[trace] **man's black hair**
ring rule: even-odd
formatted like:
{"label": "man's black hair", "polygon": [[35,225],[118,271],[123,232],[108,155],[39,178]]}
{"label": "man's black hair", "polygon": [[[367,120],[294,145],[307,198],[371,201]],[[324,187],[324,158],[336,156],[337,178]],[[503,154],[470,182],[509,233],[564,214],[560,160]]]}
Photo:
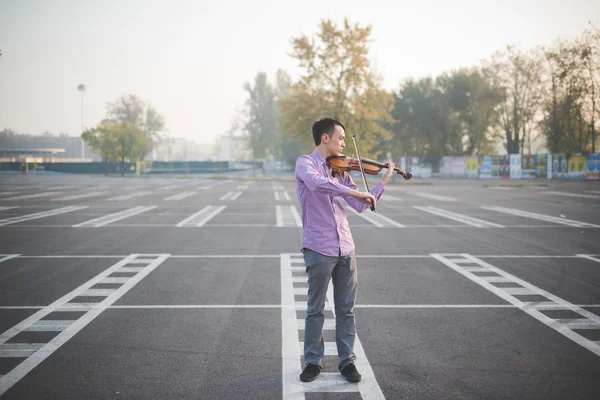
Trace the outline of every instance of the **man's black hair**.
{"label": "man's black hair", "polygon": [[344,125],[340,122],[334,119],[330,118],[323,118],[320,120],[313,123],[312,129],[312,133],[315,144],[317,147],[321,142],[321,138],[322,134],[326,133],[331,137],[335,130],[335,125],[339,125],[345,130]]}

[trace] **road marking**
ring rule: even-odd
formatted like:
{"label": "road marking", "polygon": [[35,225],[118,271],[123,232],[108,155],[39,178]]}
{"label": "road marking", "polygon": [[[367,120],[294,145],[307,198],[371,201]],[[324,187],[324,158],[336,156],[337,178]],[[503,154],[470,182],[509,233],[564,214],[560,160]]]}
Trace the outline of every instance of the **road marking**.
{"label": "road marking", "polygon": [[67,201],[97,196],[102,195],[108,193],[106,192],[89,192],[91,193],[86,193],[77,195],[73,195],[54,199],[51,199],[51,201]]}
{"label": "road marking", "polygon": [[582,194],[565,192],[555,191],[547,191],[544,193],[548,194],[552,194],[561,196],[576,197],[581,198],[600,199],[600,196],[594,195]]}
{"label": "road marking", "polygon": [[0,211],[8,210],[11,209],[20,208],[20,206],[0,206]]}
{"label": "road marking", "polygon": [[23,195],[14,197],[6,198],[1,199],[3,200],[17,200],[33,198],[46,197],[61,193],[63,192],[56,192],[52,191],[52,192],[39,193],[35,194]]}
{"label": "road marking", "polygon": [[235,200],[240,196],[242,192],[240,191],[233,191],[229,192],[220,198],[220,200]]}
{"label": "road marking", "polygon": [[399,223],[379,213],[373,213],[371,212],[367,213],[367,211],[360,213],[351,207],[347,205],[346,209],[351,212],[374,225],[378,227],[387,228],[394,227],[399,228],[403,228],[406,226]]}
{"label": "road marking", "polygon": [[66,207],[35,213],[3,219],[0,219],[0,226],[3,226],[20,222],[52,216],[70,212],[88,208],[88,206],[69,206]]}
{"label": "road marking", "polygon": [[107,201],[122,201],[142,196],[144,196],[148,195],[152,193],[151,191],[144,191],[140,192],[137,192],[125,195],[118,196],[107,199]]}
{"label": "road marking", "polygon": [[21,255],[19,254],[0,254],[0,263],[1,263],[10,259],[19,257]]}
{"label": "road marking", "polygon": [[600,264],[600,257],[594,257],[594,255],[584,254],[578,254],[575,256],[587,259],[592,261],[599,262]]}
{"label": "road marking", "polygon": [[[584,322],[600,329],[600,317],[582,308],[531,284],[492,265],[478,258],[468,254],[431,254],[432,257],[495,294],[510,303],[518,307],[523,311],[597,355],[600,355],[600,343],[592,341],[580,335],[572,330],[574,326],[580,325]],[[472,267],[487,271],[494,276],[506,278],[516,285],[512,287],[498,287],[487,281],[481,276],[472,273]],[[570,310],[585,318],[567,319],[550,318],[539,310]],[[523,301],[517,297],[521,295],[536,295],[547,298],[545,301],[531,302]],[[461,265],[451,260],[462,259]]]}
{"label": "road marking", "polygon": [[276,227],[289,227],[291,226],[296,227],[302,227],[302,222],[299,214],[295,206],[284,206],[276,205]]}
{"label": "road marking", "polygon": [[[114,305],[106,308],[109,309],[262,309],[278,309],[283,306],[280,304],[222,304],[218,305],[210,304],[184,304],[180,305],[164,304],[155,304],[151,305]],[[512,308],[517,308],[517,306],[510,304],[413,304],[356,304],[354,308],[377,309],[489,309]],[[42,309],[46,306],[0,306],[0,310],[37,310]],[[600,308],[600,304],[578,304],[577,306],[583,308]],[[536,308],[540,309],[550,309],[553,307],[539,304]],[[304,320],[297,320],[302,322],[304,325]],[[303,327],[298,327],[298,329],[303,329]],[[128,277],[123,279],[129,279]]]}
{"label": "road marking", "polygon": [[505,226],[462,214],[443,209],[430,206],[412,206],[419,210],[423,211],[446,218],[467,224],[473,226],[482,228],[493,227],[497,227],[502,228]]}
{"label": "road marking", "polygon": [[[90,280],[46,307],[40,310],[0,335],[0,357],[26,357],[26,359],[0,378],[0,396],[75,335],[134,286],[168,258],[169,254],[131,254]],[[147,260],[146,267],[109,295],[97,303],[93,303],[93,307],[69,302],[118,270],[139,257]],[[60,329],[60,333],[47,343],[5,343],[21,332],[29,329],[33,330],[50,329]],[[55,311],[82,311],[87,311],[83,316],[69,320],[41,322],[42,318]]]}
{"label": "road marking", "polygon": [[191,196],[195,195],[198,192],[190,191],[192,192],[187,191],[189,192],[183,192],[163,199],[166,201],[176,200],[176,201],[184,199]]}
{"label": "road marking", "polygon": [[457,199],[456,198],[440,195],[433,194],[424,192],[406,192],[413,195],[425,198],[441,201],[457,201]]}
{"label": "road marking", "polygon": [[388,201],[401,201],[402,199],[398,197],[386,194],[384,194],[380,199],[379,201],[383,200]]}
{"label": "road marking", "polygon": [[272,182],[272,187],[274,191],[283,191],[285,190],[283,186],[280,183],[276,182]]}
{"label": "road marking", "polygon": [[215,206],[209,205],[204,208],[196,213],[187,218],[175,225],[177,227],[200,227],[204,225],[218,214],[224,210],[228,206]]}
{"label": "road marking", "polygon": [[71,227],[101,227],[120,220],[142,213],[153,209],[158,206],[138,206],[132,208],[100,217],[77,224]]}
{"label": "road marking", "polygon": [[[294,285],[298,280],[293,277],[293,271],[305,271],[304,261],[301,254],[281,254],[282,344],[282,390],[284,399],[305,399],[305,392],[360,392],[362,399],[385,399],[370,365],[358,336],[356,334],[354,350],[356,357],[355,363],[364,378],[358,384],[348,382],[340,373],[322,372],[315,381],[308,383],[301,382],[298,377],[302,370],[301,359],[303,352],[303,343],[298,340],[300,331],[304,329],[304,320],[297,320],[296,310],[306,310],[306,301],[295,301],[294,294]],[[325,310],[334,314],[334,318],[326,318],[324,322],[324,330],[330,330],[335,328],[335,311],[333,295],[333,286],[330,281],[326,297]],[[325,355],[337,355],[337,350],[335,342],[325,342]],[[303,275],[305,283],[308,276]]]}
{"label": "road marking", "polygon": [[274,192],[275,200],[280,200],[281,196],[282,197],[286,200],[291,200],[291,199],[287,191],[279,192],[280,191],[276,191]]}
{"label": "road marking", "polygon": [[600,227],[600,225],[596,225],[574,220],[546,215],[510,208],[494,206],[490,207],[482,206],[481,208],[483,209],[500,212],[501,213],[535,219],[569,226],[576,227],[592,227],[596,228]]}

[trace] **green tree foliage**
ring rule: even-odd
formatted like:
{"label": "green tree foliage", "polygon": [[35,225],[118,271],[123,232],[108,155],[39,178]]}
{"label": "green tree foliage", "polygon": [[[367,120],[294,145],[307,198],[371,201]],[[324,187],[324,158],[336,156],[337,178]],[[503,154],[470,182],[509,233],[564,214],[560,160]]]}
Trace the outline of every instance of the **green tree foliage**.
{"label": "green tree foliage", "polygon": [[134,161],[138,159],[149,152],[151,143],[144,133],[129,122],[122,121],[115,123],[105,121],[95,127],[86,131],[81,135],[83,139],[95,152],[100,154],[104,161],[111,163],[120,162],[122,175],[124,175],[124,165],[126,161]]}
{"label": "green tree foliage", "polygon": [[280,152],[277,145],[278,127],[275,106],[275,92],[273,87],[268,81],[266,73],[260,71],[255,78],[253,86],[248,82],[245,83],[244,88],[248,95],[246,102],[246,120],[243,127],[244,137],[250,148],[254,159],[263,159],[276,156]]}
{"label": "green tree foliage", "polygon": [[380,88],[382,79],[373,71],[368,56],[371,31],[371,26],[362,27],[357,24],[353,25],[346,19],[340,28],[330,20],[322,20],[315,36],[311,37],[303,35],[292,39],[292,57],[297,60],[302,71],[298,81],[291,85],[288,95],[279,100],[284,118],[283,130],[297,136],[298,142],[313,146],[311,131],[314,121],[327,116],[340,120],[346,126],[348,135],[357,134],[361,155],[366,157],[385,152],[387,143],[392,136],[383,124],[391,122],[389,115],[393,100],[391,95]]}
{"label": "green tree foliage", "polygon": [[492,143],[489,133],[497,118],[496,107],[500,100],[499,93],[489,86],[483,75],[477,70],[462,69],[439,77],[434,81],[431,77],[414,80],[407,80],[394,95],[394,107],[391,113],[394,122],[391,126],[394,136],[393,145],[394,153],[406,154],[425,157],[432,164],[437,165],[441,157],[447,155],[473,155],[488,151]]}
{"label": "green tree foliage", "polygon": [[[132,93],[120,96],[114,103],[108,103],[107,108],[106,121],[110,121],[114,123],[123,122],[127,122],[143,133],[153,146],[165,140],[164,136],[165,124],[163,116],[151,105]],[[151,145],[145,153],[139,157],[142,159],[153,150]]]}

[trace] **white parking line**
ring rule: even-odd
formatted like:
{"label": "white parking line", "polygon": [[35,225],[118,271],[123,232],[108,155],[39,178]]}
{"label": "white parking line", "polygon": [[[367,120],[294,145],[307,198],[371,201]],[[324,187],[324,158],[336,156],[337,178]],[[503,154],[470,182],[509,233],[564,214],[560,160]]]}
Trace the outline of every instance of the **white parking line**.
{"label": "white parking line", "polygon": [[138,206],[129,209],[114,213],[110,214],[89,220],[72,226],[74,227],[101,227],[120,220],[142,213],[153,209],[158,206]]}
{"label": "white parking line", "polygon": [[[28,357],[6,374],[0,377],[0,396],[75,335],[134,286],[168,258],[169,254],[133,254],[120,261],[90,280],[51,304],[40,310],[0,335],[0,357]],[[143,270],[132,277],[111,294],[92,306],[84,306],[69,302],[80,295],[113,273],[118,271],[124,266],[138,258],[146,259],[147,263]],[[29,330],[53,329],[62,331],[47,343],[31,343],[15,344],[6,342],[21,332]],[[75,315],[69,320],[46,322],[41,322],[42,318],[55,311],[83,311],[88,311],[78,319]]]}
{"label": "white parking line", "polygon": [[510,208],[494,206],[489,207],[485,206],[480,207],[487,210],[495,211],[506,214],[524,217],[534,219],[551,222],[559,224],[566,225],[574,227],[592,227],[596,228],[600,227],[600,225],[596,225],[574,220],[546,215]]}
{"label": "white parking line", "polygon": [[302,223],[301,218],[295,206],[284,206],[276,205],[276,227],[289,227],[291,226],[296,227],[302,227]]}
{"label": "white parking line", "polygon": [[[305,267],[301,254],[281,254],[281,260],[280,267],[281,271],[282,347],[282,383],[283,399],[305,399],[305,393],[360,392],[362,399],[385,399],[378,384],[373,371],[357,334],[355,338],[354,351],[356,355],[355,365],[364,377],[358,384],[348,382],[339,373],[323,372],[314,382],[304,383],[299,380],[299,375],[302,370],[301,360],[303,343],[298,340],[299,332],[304,329],[304,321],[296,318],[296,310],[306,310],[306,301],[295,301],[293,271],[304,271]],[[332,284],[330,283],[326,296],[325,309],[334,315],[333,319],[325,319],[324,329],[329,330],[334,329],[335,324],[335,313]],[[337,355],[336,342],[325,342],[325,355]],[[306,275],[302,275],[306,281]]]}
{"label": "white parking line", "polygon": [[52,196],[63,192],[56,192],[52,191],[52,192],[39,193],[35,194],[23,195],[14,197],[6,198],[1,199],[3,200],[18,200],[34,198],[45,197]]}
{"label": "white parking line", "polygon": [[242,192],[240,191],[233,191],[229,192],[220,198],[220,200],[231,200],[231,201],[235,200],[240,196]]}
{"label": "white parking line", "polygon": [[[531,284],[492,265],[469,254],[431,254],[432,257],[505,300],[513,305],[518,306],[521,310],[585,348],[600,356],[600,342],[594,342],[576,333],[571,329],[581,329],[573,326],[579,326],[583,323],[588,324],[596,329],[600,329],[600,317],[582,308]],[[551,318],[539,310],[570,310],[586,318],[563,319]],[[488,277],[504,277],[515,285],[510,287],[493,285]],[[535,295],[546,298],[544,301],[530,302],[517,298],[521,295]],[[472,272],[486,271],[492,275],[480,276]]]}
{"label": "white parking line", "polygon": [[179,227],[200,227],[205,225],[209,221],[226,208],[226,206],[214,206],[210,205],[195,213],[174,226]]}
{"label": "white parking line", "polygon": [[192,191],[190,192],[184,192],[164,198],[165,201],[169,201],[173,200],[178,201],[194,195],[198,192]]}
{"label": "white parking line", "polygon": [[10,259],[19,257],[21,255],[19,254],[0,254],[0,263],[1,263]]}
{"label": "white parking line", "polygon": [[57,198],[55,199],[51,199],[51,201],[67,201],[91,197],[98,196],[108,193],[106,192],[89,192],[91,193],[86,193]]}
{"label": "white parking line", "polygon": [[379,213],[373,213],[369,210],[359,213],[351,207],[347,205],[346,208],[349,212],[353,213],[358,216],[374,225],[378,227],[389,228],[389,227],[404,228],[404,225],[389,218]]}
{"label": "white parking line", "polygon": [[505,227],[502,225],[480,219],[462,214],[443,209],[430,206],[412,206],[416,209],[446,218],[467,224],[472,226],[484,228],[489,227]]}
{"label": "white parking line", "polygon": [[561,196],[574,197],[582,198],[599,199],[600,201],[600,196],[594,195],[583,194],[575,193],[564,192],[554,191],[547,191],[546,194],[552,194]]}
{"label": "white parking line", "polygon": [[4,226],[7,225],[35,219],[43,218],[70,212],[88,208],[88,206],[70,206],[66,207],[35,213],[3,219],[0,220],[0,226]]}
{"label": "white parking line", "polygon": [[107,201],[122,201],[142,196],[145,196],[150,194],[153,192],[147,191],[143,191],[141,192],[137,192],[125,195],[118,196],[107,199]]}
{"label": "white parking line", "polygon": [[453,197],[443,196],[444,195],[439,195],[423,192],[406,192],[408,193],[417,196],[434,200],[443,201],[457,201],[457,199]]}

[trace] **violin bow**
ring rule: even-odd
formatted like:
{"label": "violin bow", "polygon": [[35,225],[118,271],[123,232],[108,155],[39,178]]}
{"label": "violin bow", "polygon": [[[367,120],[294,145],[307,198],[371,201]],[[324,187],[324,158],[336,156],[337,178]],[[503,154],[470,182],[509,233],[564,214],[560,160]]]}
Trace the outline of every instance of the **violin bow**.
{"label": "violin bow", "polygon": [[[362,174],[363,181],[367,192],[369,192],[369,190],[364,171],[360,154],[356,139],[356,134],[352,134],[354,135],[352,136],[356,151],[357,151],[357,155],[361,172]],[[372,204],[370,207],[371,211],[376,212],[375,206]]]}

